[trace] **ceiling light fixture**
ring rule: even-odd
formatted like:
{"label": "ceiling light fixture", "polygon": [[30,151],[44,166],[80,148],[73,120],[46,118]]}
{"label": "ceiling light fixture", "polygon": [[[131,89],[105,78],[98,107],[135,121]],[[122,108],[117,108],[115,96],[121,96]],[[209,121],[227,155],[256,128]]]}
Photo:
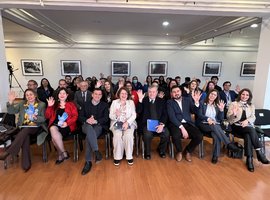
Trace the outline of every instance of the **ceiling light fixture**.
{"label": "ceiling light fixture", "polygon": [[161,24],[165,27],[167,27],[170,23],[167,21],[165,21]]}
{"label": "ceiling light fixture", "polygon": [[253,24],[249,27],[253,28],[257,28],[258,26],[258,24]]}
{"label": "ceiling light fixture", "polygon": [[170,33],[166,33],[166,36],[170,35],[168,34]]}

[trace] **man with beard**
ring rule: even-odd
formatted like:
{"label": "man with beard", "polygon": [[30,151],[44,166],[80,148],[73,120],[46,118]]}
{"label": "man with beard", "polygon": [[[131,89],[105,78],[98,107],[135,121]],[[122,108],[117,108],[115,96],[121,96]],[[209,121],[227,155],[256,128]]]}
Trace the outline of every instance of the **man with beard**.
{"label": "man with beard", "polygon": [[181,89],[177,86],[173,86],[171,89],[171,97],[173,98],[167,101],[167,109],[169,120],[169,129],[177,152],[176,157],[176,161],[180,162],[182,159],[182,147],[181,140],[182,138],[187,139],[191,139],[190,143],[186,147],[183,152],[186,160],[190,162],[192,161],[191,154],[194,150],[196,146],[200,144],[203,138],[202,134],[199,130],[194,124],[191,118],[191,114],[195,112],[194,111],[195,106],[199,107],[199,101],[201,96],[200,92],[195,92],[192,94],[192,98],[182,97]]}

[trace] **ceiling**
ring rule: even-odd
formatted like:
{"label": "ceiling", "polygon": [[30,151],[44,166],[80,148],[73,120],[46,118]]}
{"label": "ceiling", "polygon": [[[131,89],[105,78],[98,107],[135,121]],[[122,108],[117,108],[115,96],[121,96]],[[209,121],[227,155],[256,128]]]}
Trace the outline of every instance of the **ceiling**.
{"label": "ceiling", "polygon": [[[256,4],[253,12],[245,12],[245,17],[239,16],[240,8],[238,12],[234,11],[234,15],[224,16],[223,12],[211,11],[210,4],[207,4],[208,13],[200,11],[192,10],[178,13],[175,11],[168,13],[167,9],[151,12],[145,9],[143,10],[138,8],[130,10],[130,8],[124,9],[115,9],[112,3],[110,11],[106,8],[91,8],[86,9],[82,4],[71,7],[58,7],[63,0],[54,2],[61,2],[57,5],[44,9],[44,6],[36,5],[33,3],[48,3],[54,1],[33,1],[30,5],[28,1],[21,1],[12,5],[2,4],[4,10],[2,11],[5,40],[7,46],[30,43],[33,44],[62,44],[68,46],[75,46],[88,44],[105,45],[154,45],[176,46],[179,48],[185,48],[191,45],[218,46],[236,46],[257,48],[260,34],[260,26],[257,28],[249,28],[252,23],[261,23],[261,16],[266,15],[265,9],[261,9],[261,12],[257,13],[257,17],[253,16],[256,8],[262,4]],[[170,24],[166,27],[161,26],[163,21],[168,21]],[[178,1],[167,1],[167,3]],[[21,2],[28,3],[27,6]],[[186,4],[191,2],[186,0]],[[109,3],[114,1],[108,0]],[[266,1],[264,5],[268,5]],[[164,1],[159,2],[164,4]],[[72,1],[65,1],[70,3]],[[14,1],[10,0],[9,3]]]}

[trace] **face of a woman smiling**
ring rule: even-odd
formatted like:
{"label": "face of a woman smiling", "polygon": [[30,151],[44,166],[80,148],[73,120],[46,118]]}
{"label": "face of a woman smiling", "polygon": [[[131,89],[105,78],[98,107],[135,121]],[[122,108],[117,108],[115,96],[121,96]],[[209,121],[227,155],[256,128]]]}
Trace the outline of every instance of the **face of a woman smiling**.
{"label": "face of a woman smiling", "polygon": [[249,100],[249,92],[245,91],[244,90],[241,94],[240,99],[241,101],[246,102]]}
{"label": "face of a woman smiling", "polygon": [[26,100],[30,103],[34,103],[36,99],[36,98],[35,94],[31,91],[27,91],[25,94]]}
{"label": "face of a woman smiling", "polygon": [[126,91],[124,90],[121,91],[119,97],[120,95],[120,100],[127,100],[128,95]]}
{"label": "face of a woman smiling", "polygon": [[61,90],[58,95],[59,100],[62,101],[66,101],[68,95],[65,90]]}

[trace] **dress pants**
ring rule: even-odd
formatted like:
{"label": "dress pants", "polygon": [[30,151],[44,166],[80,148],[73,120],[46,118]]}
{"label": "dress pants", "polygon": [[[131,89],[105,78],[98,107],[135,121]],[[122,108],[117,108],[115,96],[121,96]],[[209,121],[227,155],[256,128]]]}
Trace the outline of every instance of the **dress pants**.
{"label": "dress pants", "polygon": [[[189,139],[191,139],[190,143],[186,146],[185,150],[190,153],[192,153],[196,147],[197,146],[200,144],[203,138],[203,136],[199,129],[196,127],[190,124],[186,123],[182,123],[183,127],[184,126],[188,133],[189,137]],[[182,133],[180,128],[172,124],[170,124],[169,126],[170,134],[171,132],[173,142],[176,148],[177,153],[178,152],[182,152],[182,146],[181,141],[183,137],[182,138]]]}
{"label": "dress pants", "polygon": [[99,125],[91,125],[86,123],[82,126],[82,130],[86,135],[86,145],[85,160],[87,161],[91,161],[92,159],[92,152],[97,151],[98,151],[98,143],[97,139],[102,133],[102,127]]}
{"label": "dress pants", "polygon": [[151,151],[151,142],[154,136],[159,136],[160,138],[160,142],[158,148],[159,152],[161,152],[165,153],[168,145],[169,139],[169,132],[167,128],[164,128],[164,132],[161,133],[151,132],[147,130],[147,127],[144,127],[143,132],[143,138],[145,150],[145,154],[148,155],[150,155]]}
{"label": "dress pants", "polygon": [[126,158],[128,160],[133,159],[132,153],[133,153],[134,135],[134,128],[130,128],[124,131],[118,129],[114,129],[112,130],[113,134],[113,145],[114,149],[113,151],[115,160],[120,160],[124,157],[123,156],[125,150]]}
{"label": "dress pants", "polygon": [[201,123],[201,124],[198,125],[199,129],[206,133],[211,133],[211,135],[213,139],[213,157],[218,157],[220,156],[221,142],[222,142],[227,146],[230,142],[229,138],[227,136],[224,132],[220,125],[210,125]]}
{"label": "dress pants", "polygon": [[39,127],[33,127],[29,128],[25,127],[27,128],[22,128],[16,136],[14,141],[13,141],[11,145],[7,150],[7,152],[13,156],[17,156],[19,153],[21,147],[22,149],[22,161],[21,166],[22,164],[22,169],[26,170],[30,168],[31,164],[30,145],[30,135],[34,135],[37,134],[40,129]]}
{"label": "dress pants", "polygon": [[260,142],[256,131],[255,128],[251,127],[245,127],[237,126],[233,124],[232,127],[233,134],[234,132],[236,136],[239,136],[244,138],[244,148],[245,156],[253,156],[253,148],[257,149],[262,147],[261,142]]}

